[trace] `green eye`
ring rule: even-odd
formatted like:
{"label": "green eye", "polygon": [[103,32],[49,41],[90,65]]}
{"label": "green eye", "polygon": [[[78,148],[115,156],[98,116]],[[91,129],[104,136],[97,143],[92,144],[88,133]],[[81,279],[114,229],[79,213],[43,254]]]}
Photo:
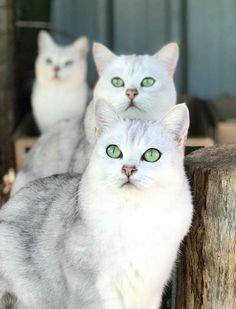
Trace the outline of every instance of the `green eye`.
{"label": "green eye", "polygon": [[125,85],[123,80],[122,79],[118,77],[114,77],[111,81],[111,82],[114,87],[123,87]]}
{"label": "green eye", "polygon": [[122,158],[123,155],[121,151],[117,145],[110,145],[106,148],[106,152],[108,156],[115,159]]}
{"label": "green eye", "polygon": [[46,58],[46,60],[45,60],[48,65],[49,63],[49,65],[53,63],[52,59],[50,58]]}
{"label": "green eye", "polygon": [[154,148],[149,148],[149,149],[145,151],[142,157],[142,159],[148,162],[155,162],[159,160],[161,156],[161,154],[159,150]]}
{"label": "green eye", "polygon": [[72,60],[69,60],[65,62],[64,65],[65,66],[70,66],[74,63],[73,62]]}
{"label": "green eye", "polygon": [[154,85],[155,81],[155,79],[151,77],[147,77],[143,79],[141,83],[141,86],[144,87],[150,87]]}

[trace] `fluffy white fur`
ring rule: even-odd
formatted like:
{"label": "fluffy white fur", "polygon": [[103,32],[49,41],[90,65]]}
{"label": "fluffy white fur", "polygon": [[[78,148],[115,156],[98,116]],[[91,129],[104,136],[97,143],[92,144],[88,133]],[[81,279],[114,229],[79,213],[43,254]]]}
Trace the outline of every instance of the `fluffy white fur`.
{"label": "fluffy white fur", "polygon": [[[16,309],[75,309],[79,308],[90,309],[155,309],[159,308],[164,287],[168,280],[182,240],[190,227],[192,215],[192,203],[188,182],[183,168],[184,152],[184,144],[189,124],[188,110],[184,104],[176,106],[160,121],[123,120],[106,104],[100,102],[96,107],[97,121],[97,140],[87,168],[81,179],[67,175],[60,175],[38,180],[20,190],[0,212],[0,258],[2,262],[0,266],[0,305],[6,291],[18,297]],[[151,147],[159,149],[161,156],[157,162],[147,162],[142,159],[143,153]],[[124,156],[118,159],[112,159],[106,153],[106,149],[109,144],[118,145]],[[123,165],[135,165],[137,170],[130,178],[127,185],[127,177],[122,171]]]}
{"label": "fluffy white fur", "polygon": [[[182,104],[175,107],[160,122],[129,120],[122,121],[118,115],[107,107],[101,109],[101,103],[97,109],[97,122],[99,141],[95,147],[89,166],[82,180],[81,198],[86,206],[84,210],[93,230],[97,245],[100,275],[97,285],[102,297],[113,300],[107,308],[152,309],[159,308],[164,287],[170,277],[171,271],[176,258],[179,246],[191,223],[192,215],[192,204],[190,191],[183,167],[184,145],[189,125],[189,115],[186,106]],[[150,147],[157,148],[161,151],[162,155],[159,161],[151,163],[141,160],[142,154]],[[110,144],[117,144],[123,153],[123,159],[112,159],[106,155],[104,149]],[[132,185],[122,186],[127,179],[121,170],[123,165],[134,165],[138,170],[129,178]]]}
{"label": "fluffy white fur", "polygon": [[86,81],[87,69],[87,62],[86,58],[89,48],[88,39],[85,37],[78,38],[75,42],[67,46],[61,46],[55,43],[49,34],[44,31],[40,31],[38,38],[38,56],[36,60],[35,67],[36,77],[32,93],[32,103],[33,113],[38,126],[42,133],[53,126],[59,121],[65,119],[69,119],[73,117],[78,117],[79,122],[83,117],[87,101],[88,93],[88,89]]}
{"label": "fluffy white fur", "polygon": [[[94,92],[94,98],[90,103],[87,109],[83,127],[77,125],[76,120],[70,120],[70,124],[60,123],[55,128],[50,130],[44,134],[30,152],[27,158],[23,169],[18,174],[12,190],[13,194],[31,180],[63,172],[70,171],[82,173],[87,165],[92,150],[95,142],[95,102],[101,98],[108,101],[121,117],[125,117],[143,119],[157,120],[167,113],[169,109],[176,104],[176,92],[173,80],[173,76],[178,59],[178,47],[176,43],[169,43],[153,56],[149,55],[141,56],[136,55],[126,56],[117,56],[101,44],[95,43],[93,47],[93,53],[99,76]],[[136,87],[139,93],[134,100],[135,107],[130,107],[130,101],[125,93],[127,89]],[[125,86],[121,88],[116,88],[111,84],[111,79],[118,76],[125,81]],[[153,77],[156,81],[152,87],[145,88],[141,86],[141,81],[146,77]],[[71,164],[67,161],[71,159]]]}
{"label": "fluffy white fur", "polygon": [[[98,43],[94,43],[93,48],[93,54],[99,76],[99,78],[94,90],[94,98],[87,109],[85,121],[85,129],[88,140],[92,143],[94,142],[94,131],[95,123],[94,106],[97,98],[102,98],[108,102],[119,112],[122,117],[141,119],[157,120],[164,116],[170,108],[176,104],[176,92],[173,79],[173,75],[175,71],[179,55],[178,47],[176,43],[171,43],[166,45],[154,55],[126,55],[118,56],[111,52],[108,48],[103,45]],[[133,101],[134,106],[130,106],[130,101],[125,93],[129,89],[136,89],[138,94]],[[155,79],[155,84],[151,87],[144,87],[140,84],[145,77],[151,77]],[[111,80],[115,77],[121,77],[125,84],[124,87],[117,88],[112,85]]]}

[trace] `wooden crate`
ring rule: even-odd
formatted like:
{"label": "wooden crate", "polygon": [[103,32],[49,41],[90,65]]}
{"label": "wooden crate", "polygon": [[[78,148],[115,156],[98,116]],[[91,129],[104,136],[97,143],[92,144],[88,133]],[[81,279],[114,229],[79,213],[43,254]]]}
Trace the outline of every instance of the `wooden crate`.
{"label": "wooden crate", "polygon": [[15,154],[16,168],[17,171],[22,168],[25,158],[25,157],[27,153],[35,142],[36,142],[37,138],[31,137],[24,137],[17,139],[14,143]]}
{"label": "wooden crate", "polygon": [[235,120],[229,120],[224,122],[222,121],[217,124],[216,129],[216,139],[217,143],[236,143],[236,117]]}
{"label": "wooden crate", "polygon": [[236,143],[236,96],[234,96],[224,95],[213,101],[209,104],[209,108],[210,112],[211,113],[214,120],[215,126],[215,138],[217,143]]}
{"label": "wooden crate", "polygon": [[31,113],[28,113],[24,118],[23,120],[17,129],[13,137],[14,145],[16,168],[17,171],[22,168],[26,154],[30,149],[37,139],[39,134],[38,130]]}
{"label": "wooden crate", "polygon": [[184,95],[178,97],[178,102],[185,102],[189,110],[190,116],[190,125],[188,137],[186,145],[192,147],[206,147],[214,145],[215,141],[215,127],[214,120],[211,115],[209,111],[208,106],[209,102],[198,98]]}
{"label": "wooden crate", "polygon": [[206,147],[213,146],[214,144],[214,139],[209,137],[189,137],[187,140],[186,146],[188,146],[195,147],[193,146]]}

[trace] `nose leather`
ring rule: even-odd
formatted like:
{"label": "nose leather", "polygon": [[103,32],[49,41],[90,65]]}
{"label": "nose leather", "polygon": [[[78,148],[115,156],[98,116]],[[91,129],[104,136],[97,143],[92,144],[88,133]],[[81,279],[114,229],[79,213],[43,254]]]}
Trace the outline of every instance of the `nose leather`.
{"label": "nose leather", "polygon": [[55,73],[59,72],[60,71],[60,67],[59,66],[55,66],[54,69]]}
{"label": "nose leather", "polygon": [[126,94],[130,100],[133,100],[138,94],[138,90],[134,88],[135,89],[128,89],[126,90]]}
{"label": "nose leather", "polygon": [[129,177],[134,173],[138,170],[137,169],[136,166],[130,166],[124,165],[122,168],[122,172],[128,177]]}

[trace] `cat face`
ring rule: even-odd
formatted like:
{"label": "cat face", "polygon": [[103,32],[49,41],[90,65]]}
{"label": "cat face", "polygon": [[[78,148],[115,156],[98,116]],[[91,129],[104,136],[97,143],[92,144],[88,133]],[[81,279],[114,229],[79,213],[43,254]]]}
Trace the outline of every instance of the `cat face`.
{"label": "cat face", "polygon": [[[140,56],[135,55],[125,56],[117,56],[101,44],[95,43],[93,47],[94,58],[99,75],[99,79],[94,90],[94,96],[98,98],[102,98],[109,102],[112,102],[114,108],[126,117],[134,118],[133,113],[141,118],[153,119],[153,112],[158,111],[160,116],[176,103],[176,93],[173,81],[173,77],[178,59],[178,46],[174,42],[165,46],[153,56],[148,55]],[[144,116],[147,112],[147,117]]]}
{"label": "cat face", "polygon": [[76,40],[73,44],[66,46],[61,46],[56,44],[51,37],[46,31],[40,31],[38,38],[38,56],[36,60],[36,78],[41,81],[46,83],[51,82],[56,83],[77,82],[85,80],[86,76],[86,70],[87,66],[86,61],[86,57],[89,48],[88,41],[86,37],[82,37]]}
{"label": "cat face", "polygon": [[189,116],[187,107],[183,104],[177,105],[160,121],[122,120],[117,114],[108,104],[98,102],[96,107],[97,133],[99,137],[97,141],[92,159],[96,173],[107,185],[120,190],[141,190],[145,188],[161,187],[162,188],[173,186],[178,182],[180,173],[183,173],[183,153],[184,145],[189,125]]}

